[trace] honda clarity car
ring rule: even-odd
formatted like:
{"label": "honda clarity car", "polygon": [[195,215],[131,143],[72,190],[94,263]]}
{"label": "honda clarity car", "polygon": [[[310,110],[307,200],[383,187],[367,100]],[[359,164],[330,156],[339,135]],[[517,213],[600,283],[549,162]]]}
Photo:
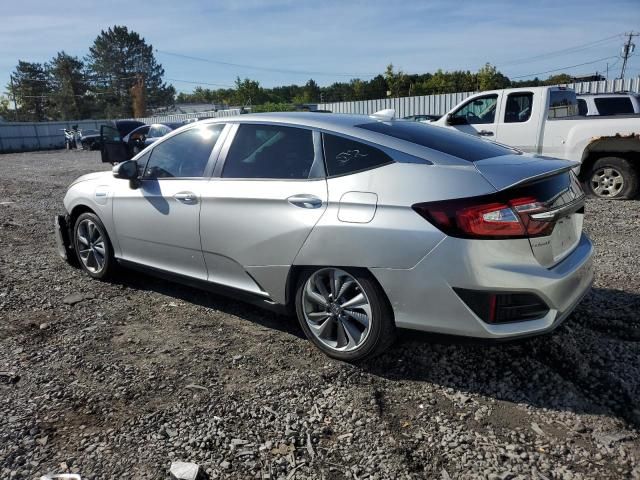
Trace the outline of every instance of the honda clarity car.
{"label": "honda clarity car", "polygon": [[131,160],[113,158],[113,171],[84,175],[72,183],[64,198],[65,213],[56,217],[57,247],[62,257],[75,262],[91,277],[104,280],[121,267],[133,267],[295,315],[308,338],[330,357],[354,362],[383,352],[392,342],[397,328],[504,340],[552,331],[567,317],[590,288],[592,281],[592,244],[583,230],[584,194],[572,170],[574,162],[536,156],[455,131],[394,118],[394,111],[383,111],[371,116],[303,113],[256,114],[207,120],[181,127],[158,140]]}

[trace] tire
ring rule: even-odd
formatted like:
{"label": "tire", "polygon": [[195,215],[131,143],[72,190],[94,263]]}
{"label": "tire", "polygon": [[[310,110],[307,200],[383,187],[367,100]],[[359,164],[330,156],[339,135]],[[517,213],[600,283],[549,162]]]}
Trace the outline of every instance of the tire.
{"label": "tire", "polygon": [[349,362],[355,362],[379,355],[389,347],[395,339],[395,325],[391,309],[385,293],[368,272],[360,269],[346,269],[334,267],[325,267],[303,271],[298,281],[295,300],[297,317],[301,327],[307,337],[321,350],[330,357]]}
{"label": "tire", "polygon": [[585,189],[589,194],[600,198],[613,199],[627,199],[634,198],[638,193],[639,182],[638,173],[633,164],[628,159],[619,157],[602,157],[593,163],[591,167],[584,177],[584,185]]}
{"label": "tire", "polygon": [[79,265],[90,277],[97,279],[106,279],[112,276],[116,268],[116,264],[113,254],[113,249],[104,226],[98,217],[93,213],[86,212],[80,215],[75,221],[73,231],[73,237],[74,247]]}

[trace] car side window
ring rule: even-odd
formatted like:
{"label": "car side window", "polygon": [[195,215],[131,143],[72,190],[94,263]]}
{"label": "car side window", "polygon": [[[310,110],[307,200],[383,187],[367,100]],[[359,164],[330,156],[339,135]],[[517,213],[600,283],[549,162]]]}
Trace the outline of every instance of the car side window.
{"label": "car side window", "polygon": [[529,92],[522,92],[516,93],[509,94],[507,98],[504,119],[504,123],[519,123],[528,121],[531,115],[533,100],[533,93]]}
{"label": "car side window", "polygon": [[602,98],[595,98],[594,102],[598,110],[599,115],[604,116],[627,114],[633,114],[634,112],[633,106],[630,98],[626,97],[606,97]]}
{"label": "car side window", "polygon": [[159,144],[153,148],[143,176],[144,179],[199,177],[203,175],[213,148],[224,126],[222,123],[213,125],[205,125],[189,129],[174,136]]}
{"label": "car side window", "polygon": [[577,99],[578,107],[578,114],[581,116],[586,116],[588,112],[587,102],[583,99]]}
{"label": "car side window", "polygon": [[317,177],[314,162],[316,158],[313,141],[313,134],[311,130],[273,125],[247,124],[241,124],[228,151],[222,173],[222,178],[257,179],[307,179]]}
{"label": "car side window", "polygon": [[329,134],[322,134],[323,140],[324,153],[328,174],[330,176],[342,175],[370,169],[393,163],[393,159],[381,150],[364,143],[347,138]]}
{"label": "car side window", "polygon": [[497,103],[497,94],[494,94],[476,98],[464,105],[451,115],[456,120],[455,124],[489,124],[494,123]]}

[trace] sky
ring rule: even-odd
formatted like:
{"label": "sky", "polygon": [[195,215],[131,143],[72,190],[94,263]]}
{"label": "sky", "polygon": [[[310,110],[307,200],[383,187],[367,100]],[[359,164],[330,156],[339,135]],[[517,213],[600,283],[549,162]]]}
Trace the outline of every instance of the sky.
{"label": "sky", "polygon": [[[545,78],[554,73],[549,70],[578,65],[561,70],[578,76],[606,71],[606,63],[610,65],[609,78],[618,77],[622,63],[619,56],[623,42],[622,33],[640,29],[640,0],[523,1],[369,0],[224,0],[84,1],[62,3],[49,0],[0,0],[0,92],[4,91],[18,60],[46,62],[60,50],[83,58],[100,31],[114,25],[125,25],[140,34],[157,50],[156,57],[165,69],[165,78],[180,91],[190,92],[197,83],[211,88],[232,86],[237,76],[257,80],[265,87],[289,84],[304,84],[311,77],[322,86],[356,77],[366,79],[383,72],[389,62],[409,74],[458,69],[475,71],[488,61],[511,78]],[[628,62],[627,76],[640,75],[640,37],[636,37],[637,52]],[[174,54],[200,58],[208,61],[183,58]]]}

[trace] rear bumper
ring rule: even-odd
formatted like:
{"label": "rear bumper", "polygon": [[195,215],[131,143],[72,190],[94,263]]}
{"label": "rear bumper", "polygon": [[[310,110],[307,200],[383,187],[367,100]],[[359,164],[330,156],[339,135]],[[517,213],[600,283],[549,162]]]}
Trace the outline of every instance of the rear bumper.
{"label": "rear bumper", "polygon": [[[577,247],[562,262],[550,269],[545,268],[534,258],[528,240],[490,241],[472,241],[448,237],[414,267],[408,270],[370,269],[388,295],[394,312],[396,325],[403,328],[482,338],[512,338],[543,333],[556,328],[573,310],[590,289],[593,279],[592,253],[594,248],[587,236],[583,234]],[[502,324],[489,324],[482,321],[460,298],[454,291],[453,287],[496,292],[529,292],[537,295],[548,305],[549,311],[543,318]]]}
{"label": "rear bumper", "polygon": [[57,250],[60,257],[69,263],[73,263],[74,254],[71,244],[70,217],[67,215],[56,215],[54,218],[54,231],[56,240]]}

